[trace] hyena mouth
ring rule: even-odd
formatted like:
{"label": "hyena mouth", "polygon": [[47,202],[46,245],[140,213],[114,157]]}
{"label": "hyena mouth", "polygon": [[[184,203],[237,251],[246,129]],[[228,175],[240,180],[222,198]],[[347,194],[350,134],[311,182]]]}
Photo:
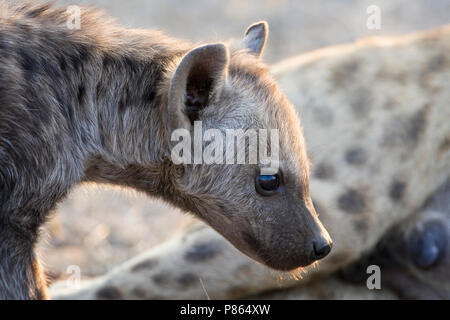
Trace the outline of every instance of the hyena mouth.
{"label": "hyena mouth", "polygon": [[280,271],[292,271],[301,267],[306,267],[319,259],[313,257],[310,253],[308,256],[297,251],[290,254],[280,254],[283,250],[279,250],[276,248],[270,249],[265,246],[251,234],[247,232],[242,232],[242,237],[251,252],[247,254],[258,262],[262,263],[272,269]]}
{"label": "hyena mouth", "polygon": [[242,232],[241,235],[250,252],[247,254],[254,259],[273,269],[281,271],[292,271],[301,267],[306,267],[321,259],[325,258],[331,251],[333,244],[330,238],[320,235],[315,236],[309,241],[301,245],[290,245],[286,246],[286,243],[275,244],[268,247],[249,232]]}

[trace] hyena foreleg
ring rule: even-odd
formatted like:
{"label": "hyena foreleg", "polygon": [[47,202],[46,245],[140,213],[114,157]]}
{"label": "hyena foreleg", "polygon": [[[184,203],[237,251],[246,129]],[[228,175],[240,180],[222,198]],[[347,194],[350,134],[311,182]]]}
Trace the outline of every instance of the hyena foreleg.
{"label": "hyena foreleg", "polygon": [[46,281],[41,270],[40,264],[34,252],[34,248],[36,240],[36,232],[33,230],[19,230],[14,226],[2,224],[0,228],[0,300],[37,299],[47,299]]}

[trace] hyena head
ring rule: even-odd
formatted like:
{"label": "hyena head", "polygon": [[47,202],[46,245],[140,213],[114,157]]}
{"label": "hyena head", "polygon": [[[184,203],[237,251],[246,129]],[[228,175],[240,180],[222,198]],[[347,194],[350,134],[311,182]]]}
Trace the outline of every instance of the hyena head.
{"label": "hyena head", "polygon": [[373,250],[354,263],[341,269],[339,274],[344,280],[354,283],[366,285],[368,276],[368,266],[378,266],[381,271],[382,286],[392,289],[401,299],[450,299],[450,179],[437,192],[427,199],[423,207],[413,214],[394,225],[378,243]]}
{"label": "hyena head", "polygon": [[431,198],[427,200],[423,208],[398,225],[383,242],[384,246],[381,251],[381,258],[377,257],[385,278],[386,285],[393,288],[401,297],[411,299],[450,299],[450,179]]}
{"label": "hyena head", "polygon": [[[267,23],[260,22],[248,27],[240,49],[229,50],[225,44],[205,45],[192,50],[181,59],[171,76],[168,97],[168,122],[173,148],[171,154],[172,161],[183,164],[183,173],[176,179],[174,200],[178,205],[187,209],[206,222],[224,236],[237,248],[252,258],[277,270],[289,270],[308,265],[328,254],[332,244],[330,237],[318,219],[309,192],[309,164],[300,122],[295,110],[279,89],[260,60],[268,33]],[[187,141],[188,148],[180,147]],[[265,151],[268,156],[263,162]],[[185,137],[188,132],[191,139]]]}

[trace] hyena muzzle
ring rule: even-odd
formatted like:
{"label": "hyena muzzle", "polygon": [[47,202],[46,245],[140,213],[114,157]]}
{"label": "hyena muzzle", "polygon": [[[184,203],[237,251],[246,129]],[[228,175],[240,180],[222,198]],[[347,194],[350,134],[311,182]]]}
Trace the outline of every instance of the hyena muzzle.
{"label": "hyena muzzle", "polygon": [[[57,202],[61,200],[75,184],[88,181],[114,184],[133,188],[164,200],[204,220],[244,253],[274,269],[289,270],[308,265],[327,255],[331,248],[331,239],[318,219],[309,194],[309,165],[301,126],[296,112],[277,86],[260,58],[268,33],[267,24],[263,21],[250,26],[239,46],[234,47],[221,43],[198,46],[170,38],[153,31],[127,30],[117,26],[97,11],[81,9],[80,29],[68,27],[69,14],[65,8],[53,8],[49,5],[20,5],[3,4],[0,8],[0,211],[0,299],[46,298],[45,281],[41,275],[38,261],[33,251],[42,225]],[[213,129],[222,134],[230,130],[276,129],[278,136],[278,158],[276,171],[266,174],[266,164],[256,163],[227,164],[221,163],[175,163],[172,158],[172,132],[181,128],[193,133],[196,121],[202,121],[202,131]],[[248,151],[250,143],[244,142],[244,148]]]}

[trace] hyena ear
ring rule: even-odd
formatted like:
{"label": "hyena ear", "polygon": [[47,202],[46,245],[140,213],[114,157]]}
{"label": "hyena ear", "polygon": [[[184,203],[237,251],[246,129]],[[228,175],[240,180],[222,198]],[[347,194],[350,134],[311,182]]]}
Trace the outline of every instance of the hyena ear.
{"label": "hyena ear", "polygon": [[266,21],[261,21],[253,24],[249,26],[245,33],[243,41],[245,47],[258,56],[258,57],[262,55],[263,50],[267,40],[269,31],[268,24]]}
{"label": "hyena ear", "polygon": [[223,44],[211,44],[198,47],[190,51],[183,57],[176,70],[170,82],[168,106],[169,118],[172,129],[181,128],[189,129],[193,123],[198,117],[198,112],[203,108],[207,106],[210,101],[219,95],[224,84],[227,76],[229,60],[229,52],[227,47]]}

